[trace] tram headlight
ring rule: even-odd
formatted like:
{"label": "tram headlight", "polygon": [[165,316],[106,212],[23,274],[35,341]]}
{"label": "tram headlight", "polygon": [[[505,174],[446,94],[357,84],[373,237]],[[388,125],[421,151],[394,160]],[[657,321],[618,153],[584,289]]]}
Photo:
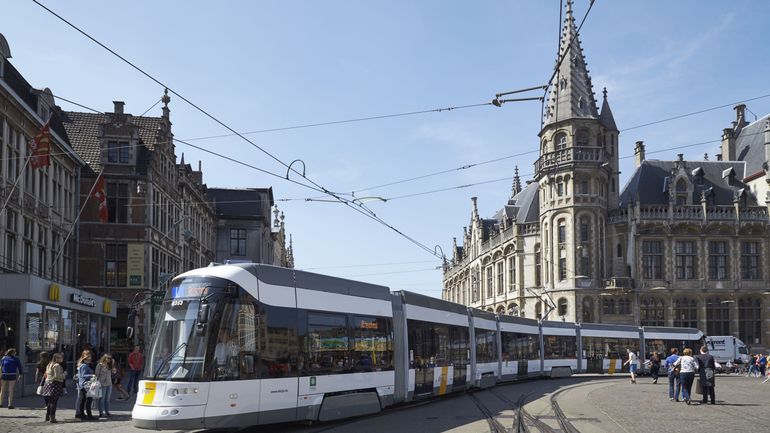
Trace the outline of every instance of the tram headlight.
{"label": "tram headlight", "polygon": [[193,395],[198,394],[199,391],[197,387],[187,387],[175,388],[168,388],[167,395],[172,398],[173,398],[179,395]]}

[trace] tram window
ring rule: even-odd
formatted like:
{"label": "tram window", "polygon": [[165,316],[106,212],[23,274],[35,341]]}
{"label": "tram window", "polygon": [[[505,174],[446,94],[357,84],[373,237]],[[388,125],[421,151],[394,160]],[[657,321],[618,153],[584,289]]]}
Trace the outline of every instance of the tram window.
{"label": "tram window", "polygon": [[526,360],[530,360],[539,359],[539,340],[537,335],[519,333],[503,332],[501,337],[502,343],[502,356],[503,361]]}
{"label": "tram window", "polygon": [[583,345],[584,357],[588,359],[599,359],[603,358],[618,359],[622,358],[627,354],[627,349],[631,349],[636,353],[639,349],[639,341],[635,339],[599,337],[583,337]]}
{"label": "tram window", "polygon": [[314,313],[308,312],[307,317],[307,332],[305,346],[308,354],[307,369],[310,374],[318,375],[348,372],[351,366],[351,356],[348,352],[348,333],[347,316],[342,314]]}
{"label": "tram window", "polygon": [[544,347],[544,359],[574,359],[577,357],[576,344],[576,336],[567,336],[543,335]]}
{"label": "tram window", "polygon": [[450,362],[456,366],[463,366],[469,363],[469,335],[468,328],[456,326],[449,326],[450,338]]}
{"label": "tram window", "polygon": [[254,355],[256,351],[256,344],[255,309],[253,304],[243,303],[237,300],[233,300],[225,304],[219,325],[213,354],[214,358],[213,364],[214,368],[214,380],[228,380],[241,378],[241,372],[246,373],[245,378],[255,378],[254,366],[245,365],[241,363],[245,355]]}
{"label": "tram window", "polygon": [[353,352],[352,362],[354,371],[363,372],[389,370],[393,368],[392,363],[393,345],[392,347],[391,319],[359,316],[353,316],[351,329],[352,333],[352,338],[351,340]]}
{"label": "tram window", "polygon": [[297,337],[297,325],[298,317],[297,310],[293,308],[278,307],[262,304],[257,323],[259,360],[258,373],[260,378],[269,378],[292,377],[297,375],[298,354]]}
{"label": "tram window", "polygon": [[476,362],[480,363],[497,362],[497,352],[495,335],[497,331],[478,329],[475,330],[476,344]]}

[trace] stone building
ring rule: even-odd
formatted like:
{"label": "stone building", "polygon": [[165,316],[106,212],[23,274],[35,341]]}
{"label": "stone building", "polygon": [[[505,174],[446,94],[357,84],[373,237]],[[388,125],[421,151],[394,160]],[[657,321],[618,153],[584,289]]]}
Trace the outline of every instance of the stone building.
{"label": "stone building", "polygon": [[[76,222],[79,205],[79,179],[85,162],[74,150],[62,122],[63,118],[51,89],[35,89],[10,62],[11,50],[4,36],[0,33],[0,301],[0,353],[15,347],[27,371],[32,371],[40,351],[63,352],[70,373],[77,349],[86,344],[109,349],[109,330],[116,311],[113,301],[81,290],[76,285],[78,278],[78,232]],[[34,375],[24,375],[16,391],[35,392]],[[47,165],[42,159],[36,159],[29,143],[37,139],[39,149],[49,148]],[[41,133],[47,123],[50,132],[47,136]]]}
{"label": "stone building", "polygon": [[[79,287],[115,300],[118,304],[118,321],[112,325],[118,336],[125,335],[126,319],[131,304],[153,290],[162,289],[170,277],[187,269],[206,265],[214,259],[216,218],[213,207],[208,202],[200,168],[197,172],[183,162],[177,164],[170,118],[169,95],[163,94],[162,116],[158,117],[135,116],[124,111],[124,102],[115,101],[113,112],[99,113],[63,112],[64,125],[75,149],[86,162],[80,181],[80,203],[85,207],[80,219],[80,264]],[[97,200],[93,199],[93,188],[99,174],[104,178],[108,218],[105,222],[100,219]],[[141,340],[151,326],[150,315],[141,311],[137,334]],[[123,339],[117,350],[128,350],[132,342]]]}
{"label": "stone building", "polygon": [[[217,219],[216,236],[217,240],[216,261],[223,263],[227,261],[245,261],[270,264],[283,267],[293,267],[294,261],[291,240],[286,244],[285,216],[276,207],[273,211],[274,201],[272,188],[251,188],[243,189],[209,188],[208,195],[215,207]],[[275,219],[271,226],[271,209],[275,214]]]}
{"label": "stone building", "polygon": [[770,133],[764,134],[764,119],[748,125],[743,118],[743,106],[736,107],[737,121],[723,134],[722,161],[686,161],[682,155],[675,161],[646,160],[642,141],[635,144],[636,167],[624,189],[620,190],[618,165],[619,133],[604,90],[601,110],[597,106],[571,9],[568,1],[559,57],[564,59],[552,81],[539,137],[540,154],[534,165],[534,177],[522,187],[517,168],[509,201],[491,218],[482,218],[473,197],[471,218],[459,245],[455,239],[450,264],[445,267],[443,298],[501,314],[511,314],[530,318],[584,322],[697,327],[709,335],[736,335],[752,346],[763,346],[770,338],[768,315],[770,276],[768,258],[768,205],[765,201],[767,161],[765,150],[770,144]]}

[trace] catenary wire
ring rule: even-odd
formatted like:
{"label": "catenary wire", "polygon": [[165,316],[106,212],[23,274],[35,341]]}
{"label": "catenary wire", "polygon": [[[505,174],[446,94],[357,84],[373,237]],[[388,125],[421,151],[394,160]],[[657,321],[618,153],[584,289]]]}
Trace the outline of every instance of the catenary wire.
{"label": "catenary wire", "polygon": [[438,253],[428,247],[385,221],[372,212],[366,207],[361,204],[354,206],[354,203],[337,195],[332,191],[326,189],[312,180],[303,173],[299,172],[274,155],[236,131],[231,127],[177,92],[167,85],[134,64],[113,50],[44,5],[37,0],[31,0],[36,4],[50,13],[77,31],[121,60],[157,84],[166,88],[170,92],[181,99],[218,124],[228,130],[253,146],[275,161],[287,168],[287,172],[291,171],[307,180],[317,188],[322,190],[325,194],[329,195],[348,207],[373,220],[376,221],[400,235],[409,241],[430,254],[438,257]]}

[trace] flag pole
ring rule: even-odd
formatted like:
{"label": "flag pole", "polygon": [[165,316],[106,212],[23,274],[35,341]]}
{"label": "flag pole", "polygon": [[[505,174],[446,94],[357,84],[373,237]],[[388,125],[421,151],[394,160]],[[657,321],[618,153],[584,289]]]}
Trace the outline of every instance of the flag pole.
{"label": "flag pole", "polygon": [[55,258],[51,263],[49,271],[52,275],[53,268],[60,258],[62,253],[66,247],[66,244],[73,232],[78,223],[80,217],[93,193],[93,192],[103,173],[103,171],[97,175],[96,179],[89,192],[75,219],[72,224]]}

